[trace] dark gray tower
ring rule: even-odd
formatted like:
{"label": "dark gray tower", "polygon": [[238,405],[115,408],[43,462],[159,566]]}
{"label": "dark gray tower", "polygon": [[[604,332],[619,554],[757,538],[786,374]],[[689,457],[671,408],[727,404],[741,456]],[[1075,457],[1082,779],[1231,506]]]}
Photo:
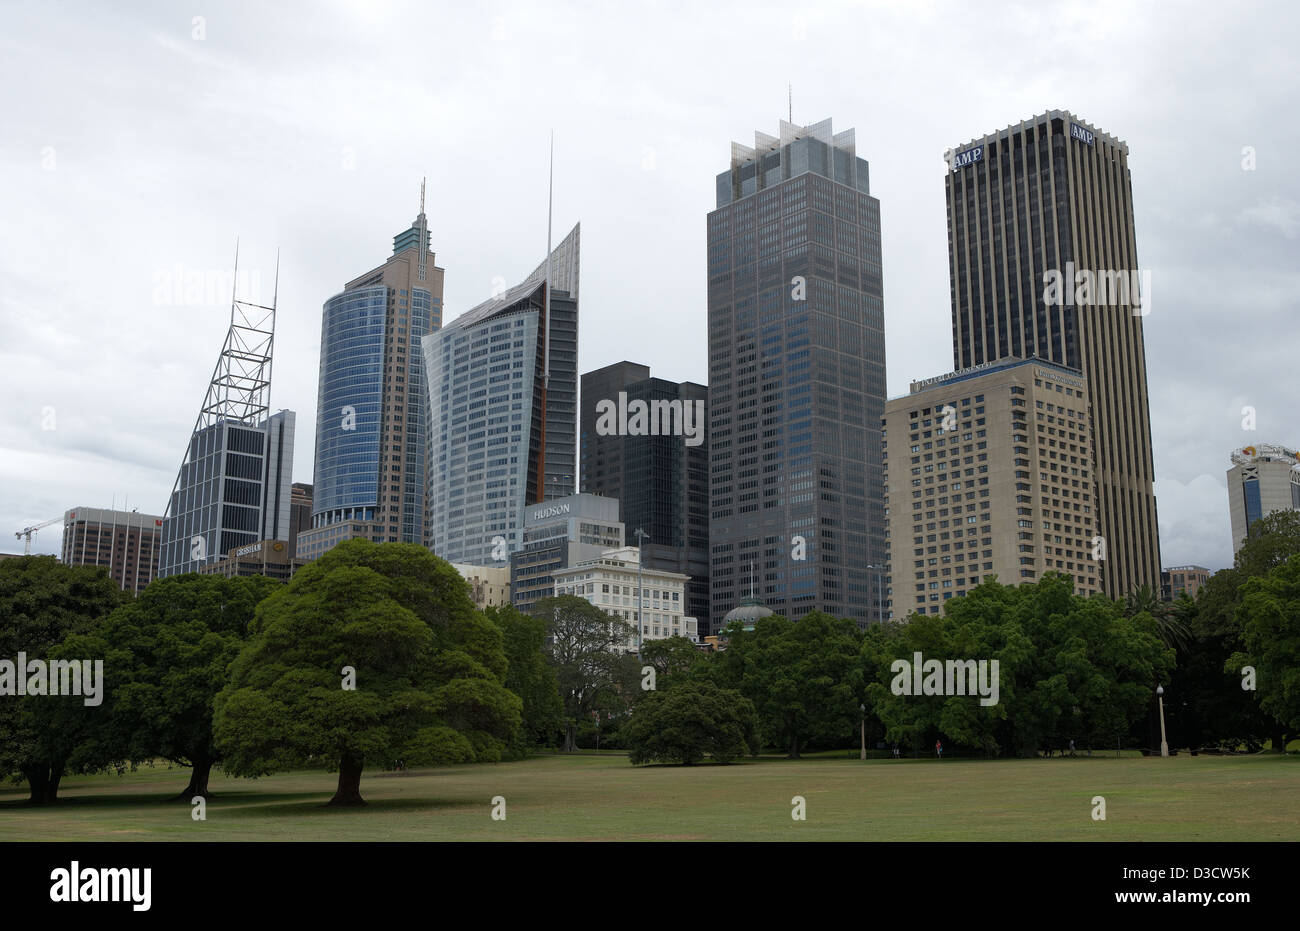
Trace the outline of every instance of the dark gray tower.
{"label": "dark gray tower", "polygon": [[868,162],[856,156],[853,130],[833,135],[830,119],[807,127],[782,121],[779,138],[757,132],[753,148],[733,142],[730,168],[717,177],[717,209],[708,215],[709,394],[711,617],[720,618],[748,594],[748,565],[754,562],[757,594],[772,610],[797,618],[814,609],[865,623],[877,616],[869,566],[884,564],[883,482],[880,428],[886,391],[879,202],[869,194]]}

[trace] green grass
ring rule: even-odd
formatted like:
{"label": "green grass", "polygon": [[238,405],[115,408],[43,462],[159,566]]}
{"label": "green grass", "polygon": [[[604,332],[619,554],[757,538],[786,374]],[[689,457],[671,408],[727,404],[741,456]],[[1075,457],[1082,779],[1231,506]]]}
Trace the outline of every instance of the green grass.
{"label": "green grass", "polygon": [[[337,777],[321,771],[299,771],[257,780],[238,780],[214,772],[205,823],[193,822],[187,804],[162,801],[185,786],[189,772],[160,765],[124,775],[65,778],[59,804],[46,809],[26,807],[24,787],[0,787],[0,840],[691,840],[1011,840],[1280,841],[1300,837],[1300,758],[1293,756],[1122,758],[1108,757],[1017,760],[887,760],[862,762],[839,755],[799,761],[765,758],[728,766],[632,767],[621,754],[541,755],[522,762],[441,768],[403,774],[372,772],[362,778],[365,809],[325,809]],[[1106,798],[1107,821],[1091,820],[1091,799],[1098,794]],[[498,794],[507,800],[507,821],[491,820],[491,801]],[[807,821],[791,821],[791,797],[806,798]]]}

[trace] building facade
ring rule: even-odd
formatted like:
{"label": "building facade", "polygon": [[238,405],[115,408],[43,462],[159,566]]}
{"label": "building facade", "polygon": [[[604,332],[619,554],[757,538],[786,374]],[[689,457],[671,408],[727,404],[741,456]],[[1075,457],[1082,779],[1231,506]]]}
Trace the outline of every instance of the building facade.
{"label": "building facade", "polygon": [[[637,538],[646,566],[688,575],[686,612],[697,619],[701,633],[709,632],[709,506],[707,420],[707,387],[689,382],[678,383],[651,377],[649,367],[625,361],[582,375],[582,408],[579,457],[582,491],[619,500],[620,516],[630,542],[639,528],[644,534]],[[648,422],[636,422],[640,412],[648,413]],[[630,410],[631,416],[617,416]]]}
{"label": "building facade", "polygon": [[1208,580],[1212,573],[1205,567],[1188,565],[1171,567],[1162,570],[1161,597],[1163,601],[1173,601],[1178,599],[1184,594],[1191,598],[1195,598],[1198,591]]}
{"label": "building facade", "polygon": [[299,534],[311,527],[313,488],[311,484],[294,482],[291,486],[289,554],[294,558],[297,554],[297,539]]}
{"label": "building facade", "polygon": [[949,599],[961,596],[992,575],[1005,585],[1036,581],[1049,571],[1070,576],[1076,593],[1086,596],[1100,591],[1098,559],[1094,558],[1096,525],[1087,390],[1079,371],[1040,360],[1003,360],[914,383],[909,394],[886,403],[884,420],[890,555],[890,597],[893,617],[942,613]]}
{"label": "building facade", "polygon": [[421,211],[410,228],[394,237],[393,255],[382,265],[354,279],[323,305],[313,499],[312,528],[359,523],[381,527],[378,542],[424,543],[426,444],[425,388],[420,340],[441,326],[444,270],[435,264],[422,194]]}
{"label": "building facade", "polygon": [[123,590],[138,594],[158,575],[163,523],[163,517],[131,511],[79,507],[65,511],[61,559],[64,564],[72,566],[102,566]]}
{"label": "building facade", "polygon": [[228,578],[239,577],[263,576],[286,581],[302,566],[307,564],[309,560],[293,558],[289,541],[274,539],[267,539],[232,549],[220,560],[205,564],[198,570],[203,574],[221,575]]}
{"label": "building facade", "polygon": [[597,557],[604,551],[621,547],[625,544],[625,526],[619,519],[620,504],[617,499],[590,494],[578,494],[527,507],[522,519],[523,535],[521,546],[509,555],[510,601],[522,611],[529,612],[536,602],[553,594],[555,571]]}
{"label": "building facade", "polygon": [[754,148],[733,142],[730,168],[718,175],[716,208],[707,218],[708,263],[710,527],[710,616],[720,618],[743,600],[748,562],[758,564],[760,598],[779,613],[796,618],[816,609],[863,624],[879,617],[866,568],[885,561],[882,466],[879,427],[886,393],[879,201],[870,194],[868,162],[857,156],[853,131],[834,134],[829,120],[806,127],[782,122],[779,137],[756,132]]}
{"label": "building facade", "polygon": [[505,605],[511,602],[510,566],[504,565],[497,567],[451,564],[469,584],[471,589],[471,596],[477,607],[482,608]]}
{"label": "building facade", "polygon": [[1241,548],[1255,522],[1277,511],[1300,510],[1300,453],[1286,447],[1274,445],[1245,446],[1231,455],[1233,466],[1226,472],[1234,556]]}
{"label": "building facade", "polygon": [[952,149],[946,183],[954,363],[956,370],[1006,358],[1038,358],[1081,371],[1088,386],[1092,418],[1098,533],[1107,541],[1101,576],[1104,593],[1119,600],[1143,584],[1159,588],[1160,558],[1142,317],[1153,307],[1150,280],[1138,267],[1127,144],[1065,111],[1053,110]]}
{"label": "building facade", "polygon": [[[554,575],[554,594],[580,597],[632,626],[634,632],[621,646],[623,652],[634,653],[639,651],[640,644],[648,640],[679,636],[698,642],[697,620],[684,613],[686,575],[640,567],[637,547],[622,547],[603,552],[599,556],[556,571]],[[638,598],[638,584],[642,592]]]}
{"label": "building facade", "polygon": [[449,562],[491,566],[505,545],[507,553],[519,547],[525,507],[572,494],[576,484],[578,286],[579,280],[579,229],[578,225],[525,281],[469,311],[422,339],[429,398],[428,513],[424,544]]}

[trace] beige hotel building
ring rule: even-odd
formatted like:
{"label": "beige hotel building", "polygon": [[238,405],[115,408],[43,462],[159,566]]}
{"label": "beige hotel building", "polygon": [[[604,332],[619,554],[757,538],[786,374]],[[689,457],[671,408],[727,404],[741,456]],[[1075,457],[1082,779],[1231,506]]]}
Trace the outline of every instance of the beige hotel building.
{"label": "beige hotel building", "polygon": [[1100,592],[1098,561],[1093,558],[1093,538],[1097,531],[1091,435],[1086,386],[1079,371],[1038,359],[1003,359],[912,384],[910,394],[887,401],[883,417],[887,536],[890,558],[890,616],[901,620],[913,613],[940,614],[949,599],[963,595],[991,575],[1004,584],[1032,583],[1051,570],[1070,576],[1079,595]]}

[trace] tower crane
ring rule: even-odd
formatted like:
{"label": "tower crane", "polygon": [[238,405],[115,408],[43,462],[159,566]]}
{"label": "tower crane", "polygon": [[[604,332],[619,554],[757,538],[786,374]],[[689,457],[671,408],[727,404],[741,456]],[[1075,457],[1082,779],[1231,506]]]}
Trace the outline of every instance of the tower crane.
{"label": "tower crane", "polygon": [[61,523],[65,518],[59,517],[27,527],[20,531],[15,533],[15,539],[25,539],[24,555],[31,555],[31,548],[32,536],[40,530],[57,523]]}

